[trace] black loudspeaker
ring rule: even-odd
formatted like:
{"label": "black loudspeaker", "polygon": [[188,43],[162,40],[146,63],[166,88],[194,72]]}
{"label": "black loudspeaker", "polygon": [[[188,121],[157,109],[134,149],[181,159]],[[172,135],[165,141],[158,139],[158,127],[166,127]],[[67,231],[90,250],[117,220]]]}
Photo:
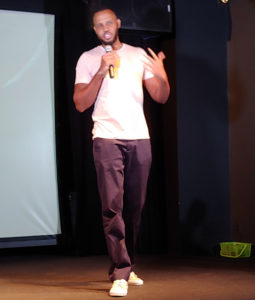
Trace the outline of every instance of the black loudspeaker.
{"label": "black loudspeaker", "polygon": [[167,32],[172,32],[172,9],[171,0],[127,0],[123,1],[117,0],[82,0],[89,5],[90,13],[91,15],[96,10],[101,9],[108,8],[112,9],[121,20],[123,29],[142,30],[148,31]]}

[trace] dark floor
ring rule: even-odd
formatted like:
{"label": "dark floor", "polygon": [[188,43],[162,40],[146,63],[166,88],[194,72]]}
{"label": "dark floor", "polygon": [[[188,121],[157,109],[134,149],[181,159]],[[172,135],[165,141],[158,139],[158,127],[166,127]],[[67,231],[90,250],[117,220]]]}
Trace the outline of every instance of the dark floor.
{"label": "dark floor", "polygon": [[[161,256],[148,256],[144,255],[137,258],[137,272],[145,281],[144,286],[136,287],[130,285],[128,295],[123,299],[138,300],[187,300],[191,299],[198,300],[255,300],[255,258],[230,259],[219,257],[181,257]],[[109,262],[107,256],[79,257],[48,255],[0,255],[0,299],[7,300],[11,299],[20,300],[40,299],[54,300],[63,299],[82,300],[112,299],[108,295],[108,291],[111,285],[107,277],[107,270]]]}

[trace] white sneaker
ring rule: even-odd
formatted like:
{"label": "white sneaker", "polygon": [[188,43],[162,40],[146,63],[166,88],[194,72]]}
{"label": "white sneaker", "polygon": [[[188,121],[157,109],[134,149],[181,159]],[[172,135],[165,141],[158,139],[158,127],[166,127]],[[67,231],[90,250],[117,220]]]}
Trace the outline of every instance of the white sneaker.
{"label": "white sneaker", "polygon": [[142,279],[137,276],[134,272],[131,272],[129,277],[128,284],[133,285],[143,285],[143,283],[144,283]]}
{"label": "white sneaker", "polygon": [[128,291],[128,284],[126,280],[122,279],[120,280],[116,280],[114,281],[110,290],[109,293],[110,296],[126,296]]}

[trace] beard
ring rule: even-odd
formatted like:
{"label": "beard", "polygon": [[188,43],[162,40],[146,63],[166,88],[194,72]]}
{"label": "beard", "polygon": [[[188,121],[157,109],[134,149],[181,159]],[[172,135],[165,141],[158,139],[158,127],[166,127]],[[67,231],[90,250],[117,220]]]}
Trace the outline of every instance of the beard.
{"label": "beard", "polygon": [[98,37],[99,41],[104,45],[110,45],[112,46],[116,41],[118,37],[118,29],[117,29],[112,39],[113,40],[107,41],[106,41],[103,39]]}

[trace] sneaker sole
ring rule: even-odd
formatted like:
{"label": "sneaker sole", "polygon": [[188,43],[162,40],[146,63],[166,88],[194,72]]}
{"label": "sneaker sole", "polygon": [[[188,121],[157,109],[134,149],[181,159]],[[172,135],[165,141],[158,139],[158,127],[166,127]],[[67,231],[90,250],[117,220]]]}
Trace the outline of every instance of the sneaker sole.
{"label": "sneaker sole", "polygon": [[109,293],[110,296],[115,297],[123,297],[127,295],[127,293]]}
{"label": "sneaker sole", "polygon": [[128,284],[131,285],[137,286],[141,286],[145,283],[141,282],[140,283],[138,282],[132,281],[128,281]]}

